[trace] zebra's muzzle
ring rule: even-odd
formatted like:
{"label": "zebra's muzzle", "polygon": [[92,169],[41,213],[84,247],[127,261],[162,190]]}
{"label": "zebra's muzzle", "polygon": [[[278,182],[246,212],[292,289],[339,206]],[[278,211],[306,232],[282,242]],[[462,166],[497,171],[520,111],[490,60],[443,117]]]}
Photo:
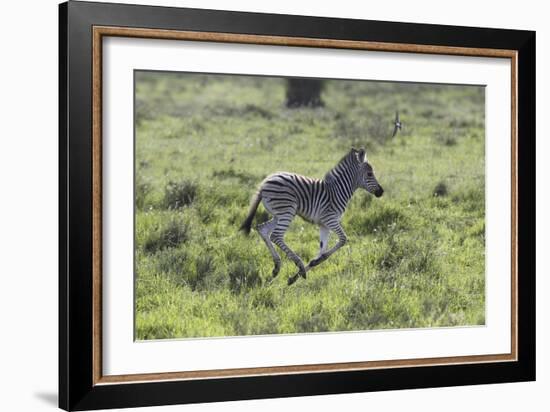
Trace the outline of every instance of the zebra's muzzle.
{"label": "zebra's muzzle", "polygon": [[379,187],[374,193],[374,195],[378,198],[382,196],[384,192],[383,188],[380,185]]}

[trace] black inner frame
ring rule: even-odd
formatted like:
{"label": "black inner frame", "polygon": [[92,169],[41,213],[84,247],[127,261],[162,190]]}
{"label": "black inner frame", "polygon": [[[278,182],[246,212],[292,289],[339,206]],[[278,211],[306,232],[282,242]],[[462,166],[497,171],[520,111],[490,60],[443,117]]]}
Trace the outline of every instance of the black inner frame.
{"label": "black inner frame", "polygon": [[[312,395],[524,381],[535,380],[535,32],[526,31],[296,16],[102,3],[72,2],[59,5],[59,407],[68,410],[83,410]],[[92,332],[92,29],[94,25],[319,38],[514,50],[518,51],[517,104],[518,126],[518,314],[518,361],[454,365],[412,367],[342,372],[332,372],[160,382],[93,385]]]}

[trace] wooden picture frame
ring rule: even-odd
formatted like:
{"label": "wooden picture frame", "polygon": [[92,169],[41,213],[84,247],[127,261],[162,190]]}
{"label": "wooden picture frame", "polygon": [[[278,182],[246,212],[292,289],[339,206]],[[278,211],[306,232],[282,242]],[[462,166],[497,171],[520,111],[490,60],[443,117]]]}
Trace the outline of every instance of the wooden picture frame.
{"label": "wooden picture frame", "polygon": [[[59,165],[60,204],[59,291],[59,406],[67,410],[78,410],[281,397],[535,380],[535,32],[523,31],[279,15],[82,2],[60,4],[60,65],[59,76],[60,98],[59,122],[60,126]],[[503,354],[356,362],[120,375],[102,375],[102,181],[107,178],[102,173],[102,39],[108,36],[120,37],[345,49],[462,56],[498,57],[511,60],[512,92],[510,113],[511,137],[511,220],[512,234],[511,255],[511,352]]]}

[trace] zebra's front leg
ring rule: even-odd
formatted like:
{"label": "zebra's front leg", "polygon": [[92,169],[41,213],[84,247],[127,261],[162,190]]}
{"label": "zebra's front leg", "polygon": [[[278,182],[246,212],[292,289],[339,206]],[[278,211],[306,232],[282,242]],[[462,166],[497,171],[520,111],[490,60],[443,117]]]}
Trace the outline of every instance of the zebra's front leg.
{"label": "zebra's front leg", "polygon": [[328,245],[330,234],[330,229],[323,225],[320,225],[320,247],[318,255],[311,261],[310,261],[306,267],[306,271],[307,271],[312,267],[316,265],[312,265],[312,261],[313,262],[320,258],[326,251],[328,247]]}
{"label": "zebra's front leg", "polygon": [[264,241],[270,252],[272,256],[274,263],[274,267],[272,273],[272,278],[275,278],[278,274],[280,270],[281,266],[281,259],[279,255],[275,249],[270,239],[271,233],[277,224],[277,220],[274,216],[274,218],[257,226],[257,230]]}
{"label": "zebra's front leg", "polygon": [[308,269],[316,266],[328,259],[330,256],[343,246],[344,246],[347,241],[347,237],[340,223],[338,222],[331,222],[327,224],[329,229],[336,233],[338,237],[338,241],[335,246],[330,249],[308,263],[307,267]]}

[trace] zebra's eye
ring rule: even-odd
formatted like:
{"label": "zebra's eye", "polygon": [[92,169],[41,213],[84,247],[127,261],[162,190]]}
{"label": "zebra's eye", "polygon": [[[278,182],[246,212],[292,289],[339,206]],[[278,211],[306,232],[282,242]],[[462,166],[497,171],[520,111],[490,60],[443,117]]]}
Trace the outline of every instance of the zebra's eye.
{"label": "zebra's eye", "polygon": [[373,173],[372,172],[368,172],[367,175],[368,177],[372,177],[373,175]]}

